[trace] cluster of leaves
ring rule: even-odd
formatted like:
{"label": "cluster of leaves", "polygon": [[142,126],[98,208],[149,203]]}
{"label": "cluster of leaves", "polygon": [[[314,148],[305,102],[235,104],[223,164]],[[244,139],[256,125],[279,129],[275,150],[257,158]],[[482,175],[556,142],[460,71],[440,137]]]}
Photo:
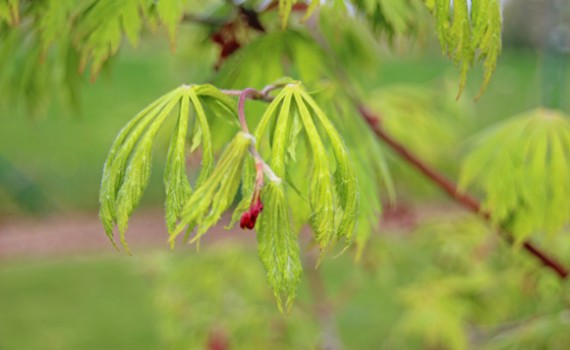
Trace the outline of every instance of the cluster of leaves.
{"label": "cluster of leaves", "polygon": [[453,1],[453,7],[449,0],[426,0],[426,5],[436,18],[438,36],[443,52],[449,56],[460,68],[459,97],[465,87],[468,73],[476,57],[484,61],[484,77],[479,95],[483,93],[487,86],[496,67],[497,60],[502,48],[502,41],[501,37],[502,25],[501,2],[497,0],[483,0],[477,1],[459,0]]}
{"label": "cluster of leaves", "polygon": [[[66,90],[65,99],[75,103],[80,84],[79,72],[89,67],[91,79],[95,79],[104,64],[118,52],[125,36],[133,46],[137,45],[146,27],[154,31],[161,25],[166,28],[173,48],[179,25],[186,13],[233,13],[228,19],[241,16],[235,6],[224,2],[212,2],[208,4],[197,1],[175,1],[133,0],[123,1],[101,0],[79,0],[67,1],[63,4],[56,0],[37,1],[19,0],[0,1],[0,39],[3,43],[0,53],[0,67],[4,71],[26,71],[27,75],[9,74],[0,88],[4,91],[21,94],[20,98],[31,102],[50,99],[52,91]],[[372,28],[359,28],[354,34],[364,38],[379,31],[387,34],[388,38],[408,36],[413,33],[423,33],[427,22],[425,8],[420,0],[387,1],[383,0],[365,0],[321,2],[317,1],[282,0],[266,4],[251,0],[237,7],[256,14],[256,22],[260,28],[277,26],[259,22],[263,14],[268,21],[280,22],[283,28],[290,26],[290,16],[293,11],[301,12],[304,20],[318,13],[325,23],[330,16],[346,24],[348,32],[361,26],[359,18],[363,15]],[[435,14],[440,41],[444,50],[461,68],[460,94],[464,86],[467,72],[478,52],[480,58],[485,60],[485,76],[481,91],[485,88],[496,65],[496,61],[501,48],[501,16],[498,0],[476,1],[469,12],[466,0],[458,1],[452,8],[449,1],[429,0],[425,5]],[[307,75],[317,65],[316,74],[320,74],[322,61],[299,65]],[[283,48],[287,51],[296,54],[310,49],[303,47]],[[265,15],[278,6],[279,19]],[[365,55],[366,50],[351,52],[354,56]],[[276,76],[293,75],[290,71]],[[231,64],[232,69],[246,71]],[[351,43],[359,44],[357,38]],[[29,78],[37,76],[43,77],[39,79]]]}
{"label": "cluster of leaves", "polygon": [[105,61],[118,52],[124,34],[133,45],[137,45],[143,29],[143,24],[145,20],[154,28],[160,23],[166,26],[171,40],[175,41],[176,27],[182,18],[185,1],[163,1],[141,0],[114,1],[110,0],[80,0],[61,2],[54,0],[49,0],[40,3],[29,1],[20,1],[22,22],[30,22],[28,32],[36,32],[39,37],[41,47],[44,52],[50,49],[52,45],[56,44],[64,39],[71,41],[80,56],[80,68],[82,69],[91,61],[91,76],[96,76]]}
{"label": "cluster of leaves", "polygon": [[[321,7],[321,22],[326,26],[322,33],[331,35],[333,54],[326,54],[306,31],[290,30],[270,33],[255,39],[228,60],[217,76],[216,85],[238,88],[253,87],[260,88],[282,75],[290,75],[312,88],[314,97],[321,108],[337,128],[352,156],[352,161],[357,177],[360,196],[360,209],[355,240],[359,256],[371,234],[377,231],[377,222],[382,210],[381,194],[385,188],[390,197],[394,197],[391,181],[385,160],[383,147],[379,144],[368,125],[359,117],[346,88],[335,80],[334,68],[335,64],[333,56],[343,56],[342,63],[345,67],[360,67],[364,64],[373,65],[375,41],[369,36],[362,36],[363,27],[355,27],[357,23],[341,28],[335,25],[340,19],[340,14],[326,7]],[[310,209],[301,202],[292,206],[300,215]],[[299,178],[307,165],[302,157],[297,157],[303,166],[290,171],[298,173]],[[359,53],[370,58],[365,60]],[[263,71],[259,70],[259,66],[264,67]]]}
{"label": "cluster of leaves", "polygon": [[391,41],[397,37],[401,37],[420,34],[421,29],[425,29],[425,7],[420,0],[403,0],[399,1],[383,0],[354,0],[352,2],[356,8],[362,12],[366,17],[374,30],[385,33]]}
{"label": "cluster of leaves", "polygon": [[105,0],[71,0],[62,2],[57,0],[36,1],[20,0],[0,1],[0,67],[4,73],[0,79],[0,88],[5,96],[2,100],[12,105],[16,102],[28,105],[31,112],[39,113],[46,107],[54,91],[63,91],[62,101],[76,107],[82,72],[89,67],[91,79],[95,79],[106,62],[118,52],[125,36],[134,47],[138,44],[146,22],[148,28],[155,30],[161,25],[166,27],[173,46],[177,27],[182,18],[187,1],[127,0],[123,1]]}
{"label": "cluster of leaves", "polygon": [[[255,132],[256,139],[261,140],[269,127],[268,145],[271,149],[270,164],[276,175],[288,182],[290,187],[297,191],[298,200],[308,201],[309,209],[304,212],[296,211],[295,222],[300,223],[308,220],[315,235],[315,239],[322,252],[329,251],[337,240],[344,239],[350,244],[355,229],[359,202],[356,176],[342,139],[318,105],[298,83],[293,83],[286,86],[268,107],[261,119]],[[269,280],[275,290],[287,296],[288,306],[294,296],[294,289],[298,283],[301,266],[296,242],[284,235],[280,237],[275,234],[280,228],[287,228],[283,233],[289,231],[289,237],[293,234],[288,216],[287,193],[288,189],[279,184],[271,183],[265,192],[263,198],[267,205],[266,213],[262,214],[259,230],[260,255],[269,271]],[[290,247],[284,252],[274,251],[280,241]],[[328,144],[322,140],[322,134],[326,135]],[[303,153],[297,156],[297,148],[301,148]],[[294,164],[296,177],[291,170]],[[336,164],[336,170],[330,165]]]}
{"label": "cluster of leaves", "polygon": [[[554,274],[544,274],[542,270],[516,251],[503,244],[478,218],[472,216],[462,217],[453,214],[447,218],[429,219],[422,223],[402,240],[401,235],[384,237],[379,243],[385,251],[384,256],[369,257],[371,262],[380,259],[377,273],[384,276],[383,281],[391,286],[383,291],[389,295],[394,292],[393,285],[397,285],[397,301],[404,309],[397,314],[398,320],[391,331],[399,336],[389,338],[386,344],[388,348],[437,347],[452,349],[478,348],[485,349],[515,349],[536,343],[536,348],[561,348],[560,343],[566,336],[562,329],[567,321],[556,316],[564,314],[568,296],[568,285],[558,283]],[[559,254],[567,257],[568,245],[561,244]],[[568,238],[562,235],[555,238],[559,244]],[[541,325],[552,327],[547,331],[539,329]],[[527,327],[533,331],[524,339]],[[395,272],[383,272],[388,269]]]}
{"label": "cluster of leaves", "polygon": [[[345,18],[365,16],[373,31],[386,33],[388,39],[392,40],[396,37],[407,37],[425,32],[426,25],[425,7],[435,16],[438,37],[444,54],[450,57],[460,70],[460,80],[458,98],[462,93],[465,87],[468,73],[476,59],[482,60],[485,73],[478,97],[484,92],[489,83],[496,66],[502,46],[501,32],[502,28],[501,2],[497,0],[484,0],[471,2],[467,0],[454,1],[446,0],[424,0],[425,6],[418,0],[403,0],[399,1],[379,0],[354,0],[349,2],[333,1],[322,6],[324,12],[332,12]],[[295,1],[279,1],[281,19],[285,25],[288,19]],[[306,16],[312,15],[314,5],[317,1],[312,1]],[[326,11],[327,7],[334,11]]]}
{"label": "cluster of leaves", "polygon": [[461,175],[460,188],[464,190],[473,184],[485,194],[484,209],[489,211],[494,222],[512,231],[520,242],[535,232],[557,232],[566,226],[570,220],[570,204],[568,200],[570,193],[570,124],[568,117],[557,111],[542,109],[538,109],[513,118],[506,122],[487,131],[480,136],[473,151],[467,157]]}
{"label": "cluster of leaves", "polygon": [[123,244],[128,251],[125,238],[129,217],[140,201],[149,179],[153,141],[161,126],[178,104],[180,104],[177,122],[171,140],[165,174],[166,199],[166,219],[169,230],[174,234],[177,222],[185,210],[183,206],[190,197],[192,190],[186,175],[186,143],[189,125],[190,104],[192,104],[196,116],[191,134],[192,143],[190,147],[192,151],[201,145],[203,161],[200,176],[196,183],[200,185],[210,179],[214,172],[214,153],[210,127],[205,111],[204,102],[213,111],[228,110],[220,115],[235,114],[235,106],[229,98],[211,85],[182,86],[155,101],[136,116],[122,129],[114,143],[105,164],[100,194],[101,211],[100,216],[108,236],[113,240],[113,226],[118,226]]}
{"label": "cluster of leaves", "polygon": [[[290,200],[307,202],[309,210],[294,219],[298,224],[309,222],[315,234],[315,240],[323,253],[330,251],[337,241],[344,240],[347,245],[352,241],[358,215],[359,198],[356,176],[344,143],[329,119],[313,99],[297,81],[283,80],[287,82],[268,107],[257,126],[254,136],[238,131],[215,164],[209,123],[205,107],[229,118],[230,124],[236,124],[235,105],[231,99],[211,85],[183,86],[158,99],[129,122],[119,134],[111,150],[105,166],[100,195],[101,208],[100,215],[108,236],[113,239],[113,226],[118,226],[122,243],[128,251],[125,236],[129,218],[140,200],[148,182],[153,142],[161,126],[178,104],[178,117],[171,140],[165,173],[166,201],[166,220],[172,243],[186,227],[188,234],[197,228],[193,241],[197,241],[210,228],[218,222],[221,215],[232,205],[242,182],[242,200],[234,214],[234,223],[247,210],[254,194],[255,171],[248,155],[256,139],[262,155],[266,153],[273,173],[269,183],[263,187],[261,197],[264,207],[257,230],[260,256],[268,271],[268,279],[281,308],[281,300],[285,297],[287,309],[292,305],[302,271],[297,234],[300,227],[293,228]],[[185,165],[191,104],[196,116],[191,137],[191,151],[202,145],[203,163],[194,191],[188,180]],[[302,174],[289,171],[297,160],[297,148],[303,151]],[[306,173],[312,174],[306,183]],[[322,141],[325,135],[328,142]]]}

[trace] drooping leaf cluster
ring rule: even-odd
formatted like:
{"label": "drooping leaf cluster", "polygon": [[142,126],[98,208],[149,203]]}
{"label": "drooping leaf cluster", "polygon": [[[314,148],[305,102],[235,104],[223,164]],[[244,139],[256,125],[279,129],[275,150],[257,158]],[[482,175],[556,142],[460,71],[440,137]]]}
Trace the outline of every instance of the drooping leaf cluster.
{"label": "drooping leaf cluster", "polygon": [[118,226],[122,243],[128,251],[125,236],[129,218],[140,201],[149,179],[153,142],[160,128],[166,119],[175,109],[179,105],[178,117],[169,148],[165,173],[166,201],[166,221],[170,232],[174,233],[177,222],[186,209],[183,205],[192,197],[192,190],[186,174],[186,147],[191,105],[195,116],[191,125],[192,151],[201,145],[203,159],[199,177],[197,181],[198,186],[210,179],[211,174],[216,173],[214,169],[214,153],[210,128],[204,105],[220,106],[226,109],[228,114],[235,113],[235,106],[229,98],[210,85],[193,86],[182,86],[155,101],[136,116],[121,130],[111,149],[104,168],[100,194],[100,216],[108,236],[113,241],[113,226]]}
{"label": "drooping leaf cluster", "polygon": [[[338,131],[351,152],[352,163],[355,168],[361,200],[355,241],[359,253],[363,250],[368,237],[377,231],[378,218],[382,210],[381,198],[384,188],[394,197],[382,146],[376,140],[369,127],[360,117],[348,94],[348,90],[335,80],[334,56],[342,55],[341,65],[349,68],[354,67],[351,73],[366,64],[370,67],[374,58],[374,41],[368,36],[362,37],[357,34],[364,28],[352,32],[359,27],[350,26],[339,28],[333,24],[338,23],[338,17],[328,17],[330,8],[322,7],[323,15],[322,21],[331,31],[331,39],[335,45],[330,49],[335,52],[327,54],[306,32],[289,30],[267,34],[254,40],[228,60],[217,76],[216,84],[236,88],[254,87],[260,88],[283,75],[290,75],[311,87],[314,96],[319,106],[337,127]],[[289,170],[294,177],[302,178],[310,164],[303,154],[305,145],[300,142],[297,159],[300,165]],[[295,204],[291,205],[298,214],[293,216],[297,226],[306,221],[298,218],[310,210],[307,203],[293,197]],[[370,58],[365,60],[360,54],[351,55],[351,52],[361,52]],[[242,206],[247,207],[248,203],[244,202]],[[265,69],[259,70],[259,65]]]}
{"label": "drooping leaf cluster", "polygon": [[[256,128],[255,135],[257,140],[263,140],[263,135],[268,132],[268,146],[270,150],[270,165],[277,176],[286,180],[288,186],[272,183],[266,189],[263,197],[268,205],[262,214],[258,232],[260,255],[268,271],[268,279],[277,293],[287,296],[286,305],[289,307],[294,296],[294,290],[299,281],[301,264],[297,244],[290,237],[296,233],[288,213],[288,196],[292,201],[306,200],[308,205],[307,212],[292,211],[297,214],[296,223],[308,220],[315,236],[315,240],[322,252],[328,252],[338,240],[345,240],[347,244],[351,242],[355,230],[359,204],[357,178],[344,143],[328,118],[317,104],[298,83],[289,83],[268,107]],[[272,240],[283,240],[285,249],[277,252],[274,247],[280,247]],[[284,227],[283,236],[278,238],[274,232],[280,227]],[[295,169],[298,176],[293,177],[294,172],[288,169]],[[297,148],[303,149],[300,153]]]}
{"label": "drooping leaf cluster", "polygon": [[438,36],[443,52],[451,58],[458,66],[460,70],[460,80],[458,98],[465,87],[468,73],[472,66],[475,59],[484,60],[484,78],[480,89],[479,96],[484,92],[496,67],[497,62],[502,46],[502,25],[501,2],[497,0],[480,0],[476,1],[460,0],[453,1],[453,7],[450,0],[425,0],[427,8],[435,15]]}
{"label": "drooping leaf cluster", "polygon": [[[355,171],[345,145],[332,123],[315,101],[298,82],[287,79],[278,83],[284,85],[267,108],[256,128],[255,136],[238,131],[215,162],[209,115],[205,111],[212,111],[216,105],[232,124],[236,123],[235,102],[211,85],[182,86],[157,100],[131,120],[118,135],[105,165],[100,195],[101,208],[100,215],[108,236],[112,241],[114,225],[118,226],[121,241],[128,251],[125,235],[129,218],[141,199],[149,178],[153,141],[166,118],[179,106],[178,115],[171,138],[164,178],[166,193],[166,221],[172,246],[179,233],[186,229],[189,235],[196,229],[192,242],[197,241],[210,228],[217,223],[234,202],[241,183],[242,201],[235,209],[234,221],[244,213],[254,194],[255,177],[249,152],[257,146],[272,172],[261,192],[263,207],[257,228],[260,257],[268,272],[268,278],[281,310],[283,298],[287,309],[291,307],[302,272],[302,267],[297,237],[300,227],[293,224],[309,222],[315,235],[315,239],[322,253],[330,251],[337,242],[342,240],[347,245],[351,243],[356,227],[359,203],[358,186]],[[188,139],[192,139],[190,151],[202,144],[202,166],[194,190],[188,180],[185,164]],[[292,210],[290,201],[307,203],[308,211],[301,213]],[[303,173],[289,170],[296,167],[298,151],[307,162],[302,162]]]}
{"label": "drooping leaf cluster", "polygon": [[476,144],[464,163],[459,186],[463,190],[473,186],[484,193],[483,209],[488,211],[495,223],[511,231],[519,243],[532,234],[541,232],[550,233],[558,232],[570,222],[570,203],[568,199],[570,195],[570,123],[569,118],[556,110],[538,109],[513,118],[501,125],[492,128],[480,136]]}

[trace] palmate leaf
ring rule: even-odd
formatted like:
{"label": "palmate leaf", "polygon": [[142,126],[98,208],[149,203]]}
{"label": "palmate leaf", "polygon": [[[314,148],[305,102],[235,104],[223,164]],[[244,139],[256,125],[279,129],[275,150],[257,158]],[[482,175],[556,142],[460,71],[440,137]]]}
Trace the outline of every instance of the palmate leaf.
{"label": "palmate leaf", "polygon": [[[276,126],[270,130],[271,167],[280,178],[287,179],[286,168],[295,159],[287,155],[292,152],[288,144],[292,134],[297,135],[303,132],[309,145],[312,166],[307,197],[311,207],[311,215],[310,222],[317,242],[323,253],[327,251],[334,246],[335,242],[342,238],[350,242],[354,233],[358,211],[358,196],[357,183],[353,168],[344,144],[340,136],[332,124],[309,94],[305,92],[299,83],[291,83],[284,87],[268,107],[255,132],[256,139],[261,140],[269,125],[273,122]],[[319,127],[323,130],[328,139],[326,143],[322,139]],[[330,157],[326,145],[330,144],[334,158]]]}
{"label": "palmate leaf", "polygon": [[180,91],[178,89],[158,99],[132,119],[120,132],[115,141],[110,151],[104,167],[100,195],[100,217],[102,221],[106,232],[110,239],[113,241],[113,226],[118,223],[117,206],[117,196],[123,183],[127,165],[132,152],[147,126],[157,117],[157,115],[167,107],[170,111],[174,106],[180,96]]}
{"label": "palmate leaf", "polygon": [[458,96],[460,96],[465,86],[468,73],[476,57],[484,61],[484,77],[478,97],[484,92],[496,67],[496,63],[502,47],[502,41],[501,37],[502,25],[501,5],[500,0],[485,0],[471,1],[472,5],[469,10],[468,0],[455,0],[452,7],[450,0],[425,0],[426,6],[435,15],[438,36],[443,52],[447,55],[460,67],[460,82]]}
{"label": "palmate leaf", "polygon": [[511,230],[519,243],[533,233],[541,232],[552,233],[557,232],[570,222],[570,203],[568,199],[570,195],[570,122],[567,117],[556,111],[540,109],[516,117],[487,132],[480,137],[474,149],[468,156],[463,166],[460,181],[460,189],[464,190],[471,185],[485,193],[483,208],[489,211],[494,222]]}
{"label": "palmate leaf", "polygon": [[[112,147],[104,167],[103,176],[100,193],[100,216],[108,236],[113,242],[113,229],[116,224],[119,228],[121,241],[128,251],[125,235],[129,218],[140,200],[148,182],[151,160],[153,142],[162,124],[174,109],[176,105],[180,104],[179,114],[169,147],[165,172],[166,204],[166,222],[170,232],[174,232],[177,222],[181,217],[184,205],[191,196],[192,189],[186,175],[185,163],[187,134],[191,107],[192,105],[197,119],[194,124],[199,125],[203,159],[203,165],[198,179],[197,186],[206,181],[213,171],[214,159],[209,123],[204,112],[202,93],[211,104],[213,94],[211,87],[193,86],[182,86],[158,99],[132,119],[119,134]],[[216,102],[228,103],[227,99]]]}

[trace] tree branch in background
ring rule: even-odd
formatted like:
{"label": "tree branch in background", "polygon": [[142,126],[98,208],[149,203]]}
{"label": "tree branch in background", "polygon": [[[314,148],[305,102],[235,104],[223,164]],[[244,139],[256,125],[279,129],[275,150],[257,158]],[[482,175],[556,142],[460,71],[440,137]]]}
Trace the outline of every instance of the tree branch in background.
{"label": "tree branch in background", "polygon": [[[366,121],[377,137],[387,145],[405,161],[413,167],[444,192],[448,194],[455,201],[468,210],[482,217],[485,221],[490,222],[490,213],[482,210],[480,202],[476,199],[467,194],[460,193],[457,189],[457,184],[430,167],[415,155],[403,145],[397,141],[382,128],[381,123],[381,117],[370,110],[360,103],[354,102],[360,114]],[[545,266],[551,269],[562,279],[567,278],[570,273],[567,268],[555,259],[528,241],[524,241],[523,246],[526,251],[537,258]],[[506,232],[508,235],[500,235],[510,242],[512,241],[511,235]]]}

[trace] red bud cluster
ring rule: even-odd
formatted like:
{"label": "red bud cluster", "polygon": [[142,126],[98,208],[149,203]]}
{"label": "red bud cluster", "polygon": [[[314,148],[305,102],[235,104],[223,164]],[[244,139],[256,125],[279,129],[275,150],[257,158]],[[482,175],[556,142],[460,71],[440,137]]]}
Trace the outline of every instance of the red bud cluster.
{"label": "red bud cluster", "polygon": [[251,205],[248,211],[243,214],[240,219],[240,226],[243,230],[246,228],[252,230],[255,226],[257,218],[263,209],[263,204],[259,198],[256,202]]}

